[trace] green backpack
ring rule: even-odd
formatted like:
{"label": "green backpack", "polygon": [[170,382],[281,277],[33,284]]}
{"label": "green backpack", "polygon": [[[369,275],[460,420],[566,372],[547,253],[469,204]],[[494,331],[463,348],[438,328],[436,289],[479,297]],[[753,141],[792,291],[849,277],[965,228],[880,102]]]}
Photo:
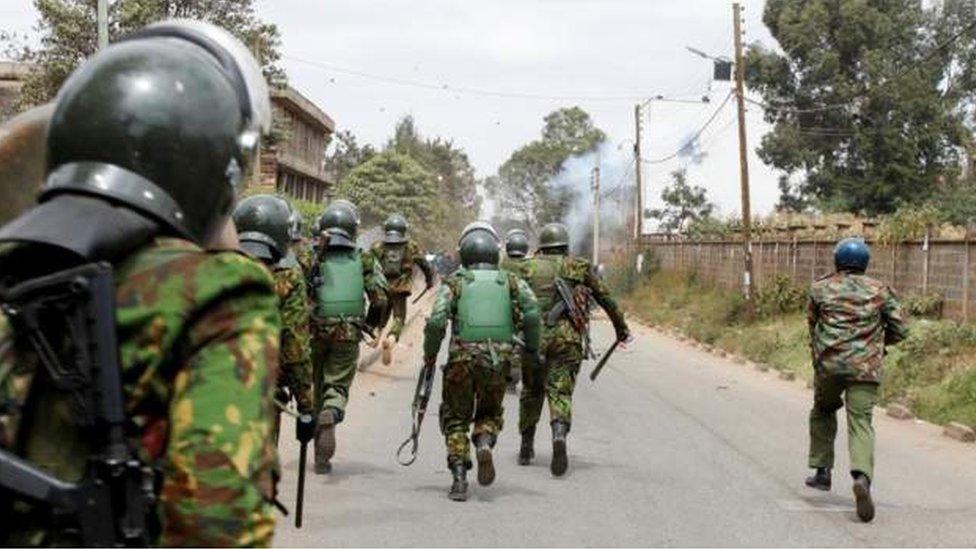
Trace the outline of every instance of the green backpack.
{"label": "green backpack", "polygon": [[365,316],[365,281],[363,273],[363,265],[360,250],[331,250],[326,252],[319,269],[321,282],[315,290],[315,316],[327,318],[361,318]]}
{"label": "green backpack", "polygon": [[493,270],[472,270],[462,275],[459,289],[460,295],[457,304],[456,320],[457,324],[457,339],[466,342],[478,342],[489,341],[507,343],[512,341],[515,332],[510,291],[507,272]]}

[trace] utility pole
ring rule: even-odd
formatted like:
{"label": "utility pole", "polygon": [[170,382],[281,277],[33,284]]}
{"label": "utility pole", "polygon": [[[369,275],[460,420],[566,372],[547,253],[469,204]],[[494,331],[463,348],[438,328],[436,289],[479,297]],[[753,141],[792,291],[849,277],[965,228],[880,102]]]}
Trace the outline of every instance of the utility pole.
{"label": "utility pole", "polygon": [[97,0],[97,43],[98,49],[103,49],[109,44],[108,25],[108,0]]}
{"label": "utility pole", "polygon": [[591,175],[591,188],[594,194],[593,233],[593,238],[592,261],[594,267],[599,267],[600,227],[600,215],[601,207],[600,184],[600,167],[598,165],[593,168]]}
{"label": "utility pole", "polygon": [[742,220],[744,263],[743,285],[747,318],[752,318],[754,314],[754,303],[753,268],[751,238],[751,214],[745,112],[744,82],[745,78],[741,23],[741,17],[742,7],[737,1],[733,4],[734,26],[735,66],[735,84],[738,113],[738,125],[739,147]]}
{"label": "utility pole", "polygon": [[638,103],[635,107],[635,141],[634,148],[635,170],[636,202],[636,208],[634,234],[635,241],[639,241],[642,234],[643,208],[642,160],[642,106]]}

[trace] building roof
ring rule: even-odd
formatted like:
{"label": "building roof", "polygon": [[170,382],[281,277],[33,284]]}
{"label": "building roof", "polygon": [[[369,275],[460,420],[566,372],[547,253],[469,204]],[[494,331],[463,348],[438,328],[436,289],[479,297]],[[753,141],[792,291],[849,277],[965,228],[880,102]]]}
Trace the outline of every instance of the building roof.
{"label": "building roof", "polygon": [[335,123],[330,117],[310,100],[291,86],[272,89],[271,96],[273,102],[281,106],[297,116],[310,125],[323,132],[333,133],[335,129]]}

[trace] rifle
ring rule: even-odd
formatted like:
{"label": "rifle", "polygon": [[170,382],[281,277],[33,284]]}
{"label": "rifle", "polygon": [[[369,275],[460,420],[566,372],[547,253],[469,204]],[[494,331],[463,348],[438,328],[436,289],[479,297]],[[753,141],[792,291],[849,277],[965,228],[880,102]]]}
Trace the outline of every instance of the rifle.
{"label": "rifle", "polygon": [[[436,370],[436,366],[432,363],[429,365],[425,364],[422,368],[418,379],[412,406],[412,427],[410,436],[399,446],[396,455],[397,462],[404,466],[409,466],[416,460],[421,427],[432,391]],[[401,458],[401,454],[408,444],[412,444],[409,457],[405,459]]]}
{"label": "rifle", "polygon": [[573,290],[565,279],[557,277],[553,281],[559,300],[548,313],[546,322],[548,326],[554,326],[561,316],[567,316],[574,328],[582,337],[584,349],[584,357],[594,359],[589,332],[589,320],[588,311],[583,310],[573,294]]}
{"label": "rifle", "polygon": [[419,302],[423,296],[429,292],[429,291],[433,286],[434,285],[429,285],[425,287],[425,288],[421,293],[416,296],[416,298],[411,301],[411,305],[413,305]]}
{"label": "rifle", "polygon": [[596,378],[605,365],[612,354],[616,349],[620,343],[620,339],[614,341],[610,348],[605,352],[603,356],[592,371],[589,377],[591,381],[595,381]]}
{"label": "rifle", "polygon": [[[303,521],[304,492],[306,475],[307,455],[307,449],[309,440],[300,442],[299,464],[295,513],[295,524],[296,528],[302,529]],[[296,422],[301,421],[305,421],[312,422],[312,417],[306,414],[296,418]]]}
{"label": "rifle", "polygon": [[[77,423],[94,442],[84,475],[78,483],[65,482],[50,475],[10,452],[0,450],[0,491],[7,497],[19,497],[49,508],[56,529],[78,536],[81,544],[87,546],[147,546],[150,542],[151,512],[155,503],[155,472],[140,461],[128,443],[125,431],[126,420],[116,338],[113,270],[108,263],[92,263],[26,281],[11,287],[0,288],[0,301],[16,332],[24,337],[34,350],[50,381],[58,390],[69,392],[76,406]],[[56,335],[56,342],[49,339],[48,334]]]}

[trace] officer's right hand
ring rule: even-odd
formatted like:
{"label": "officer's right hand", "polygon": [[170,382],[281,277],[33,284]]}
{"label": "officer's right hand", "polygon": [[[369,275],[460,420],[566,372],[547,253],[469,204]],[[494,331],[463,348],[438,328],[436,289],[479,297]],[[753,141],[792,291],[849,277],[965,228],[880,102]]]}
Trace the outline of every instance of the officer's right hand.
{"label": "officer's right hand", "polygon": [[310,414],[301,414],[296,420],[296,437],[299,442],[303,444],[312,440],[314,437],[316,429],[316,422],[314,417]]}

